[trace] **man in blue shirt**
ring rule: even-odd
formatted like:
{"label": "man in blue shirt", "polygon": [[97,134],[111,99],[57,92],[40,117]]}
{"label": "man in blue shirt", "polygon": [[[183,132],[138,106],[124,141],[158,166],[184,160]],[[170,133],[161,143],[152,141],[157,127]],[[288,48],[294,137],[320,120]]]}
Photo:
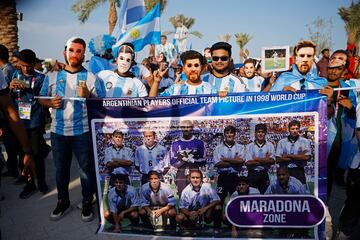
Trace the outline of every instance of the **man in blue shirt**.
{"label": "man in blue shirt", "polygon": [[292,70],[287,72],[282,73],[276,80],[270,91],[292,91],[310,89],[321,89],[327,86],[327,80],[318,76],[316,66],[314,62],[314,57],[316,50],[316,46],[312,41],[302,40],[297,43],[294,50],[295,59],[295,64],[292,65]]}
{"label": "man in blue shirt", "polygon": [[[46,151],[47,146],[43,136],[45,125],[44,113],[42,107],[34,97],[34,96],[38,96],[42,87],[45,76],[41,73],[35,71],[34,67],[36,60],[36,55],[31,49],[25,49],[14,54],[16,58],[17,56],[21,70],[15,72],[13,78],[10,83],[10,90],[13,101],[20,117],[26,127],[29,138],[31,142],[36,166],[36,175],[38,182],[38,187],[40,192],[45,193],[48,191],[48,187],[45,181],[45,169],[44,156],[43,152]],[[20,198],[28,198],[36,189],[34,178],[30,181],[28,181],[24,189],[20,194]],[[20,160],[24,154],[20,152]]]}

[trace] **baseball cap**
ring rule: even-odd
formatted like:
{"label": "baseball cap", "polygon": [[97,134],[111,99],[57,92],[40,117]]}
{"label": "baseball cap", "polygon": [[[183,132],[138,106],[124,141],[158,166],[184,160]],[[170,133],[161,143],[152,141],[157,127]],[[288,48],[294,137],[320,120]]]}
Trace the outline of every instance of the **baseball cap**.
{"label": "baseball cap", "polygon": [[328,65],[328,68],[333,68],[338,67],[345,66],[346,62],[339,59],[331,59]]}

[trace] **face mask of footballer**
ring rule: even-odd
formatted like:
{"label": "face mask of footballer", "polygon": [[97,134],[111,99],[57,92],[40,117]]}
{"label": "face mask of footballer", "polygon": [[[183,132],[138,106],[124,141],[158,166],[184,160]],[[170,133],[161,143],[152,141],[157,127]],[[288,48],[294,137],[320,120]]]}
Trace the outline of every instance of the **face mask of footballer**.
{"label": "face mask of footballer", "polygon": [[118,72],[122,74],[126,73],[130,69],[132,61],[132,54],[130,53],[126,53],[120,52],[117,61],[117,66]]}

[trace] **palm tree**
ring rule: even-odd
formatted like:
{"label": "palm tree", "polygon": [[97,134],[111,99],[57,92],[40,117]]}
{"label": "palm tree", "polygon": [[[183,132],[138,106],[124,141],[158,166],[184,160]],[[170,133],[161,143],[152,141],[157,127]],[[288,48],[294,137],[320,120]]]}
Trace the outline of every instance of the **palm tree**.
{"label": "palm tree", "polygon": [[[73,12],[74,12],[78,15],[78,19],[81,23],[85,23],[88,19],[89,18],[92,11],[101,4],[107,1],[105,0],[77,0],[77,1],[72,7]],[[117,20],[117,16],[118,16],[116,8],[121,6],[121,1],[119,0],[108,0],[110,6],[109,11],[108,17],[109,29],[109,34],[111,34],[116,24]],[[148,11],[150,11],[159,1],[161,5],[161,11],[163,10],[167,2],[167,0],[144,0],[146,9]]]}
{"label": "palm tree", "polygon": [[236,33],[235,35],[236,39],[236,43],[239,45],[240,49],[240,54],[239,52],[240,58],[240,62],[244,61],[243,60],[243,56],[244,52],[243,50],[245,46],[253,37],[246,33]]}
{"label": "palm tree", "polygon": [[220,40],[220,41],[227,42],[229,41],[232,35],[228,33],[224,34],[218,36]]}
{"label": "palm tree", "polygon": [[[16,0],[1,0],[0,3],[0,20],[1,24],[0,29],[0,44],[2,44],[8,48],[9,50],[10,56],[12,56],[12,53],[18,50],[19,49],[18,44],[18,29],[17,25],[18,17],[16,7]],[[10,60],[12,60],[12,57],[10,57]]]}
{"label": "palm tree", "polygon": [[360,2],[354,3],[352,2],[349,8],[342,7],[338,8],[338,13],[345,23],[345,27],[347,34],[347,42],[350,44],[358,45],[360,41]]}
{"label": "palm tree", "polygon": [[[170,23],[174,26],[174,29],[183,25],[187,28],[190,29],[195,23],[195,18],[191,18],[186,17],[182,14],[179,14],[170,18],[169,19]],[[202,38],[203,35],[198,31],[193,31],[189,33],[199,38]],[[175,32],[167,31],[169,32],[165,32],[165,33],[170,34]]]}

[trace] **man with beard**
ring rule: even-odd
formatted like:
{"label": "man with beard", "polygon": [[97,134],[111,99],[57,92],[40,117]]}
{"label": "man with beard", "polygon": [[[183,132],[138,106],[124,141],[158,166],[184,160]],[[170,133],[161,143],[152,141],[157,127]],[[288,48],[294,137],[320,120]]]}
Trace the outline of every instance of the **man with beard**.
{"label": "man with beard", "polygon": [[[350,159],[349,154],[356,152],[356,144],[351,143],[351,136],[355,136],[355,126],[356,112],[355,110],[356,98],[352,91],[346,90],[333,92],[332,89],[337,88],[345,88],[350,86],[342,80],[342,77],[346,67],[346,62],[341,59],[331,58],[328,67],[328,82],[330,89],[331,98],[328,102],[328,116],[329,120],[328,122],[327,151],[328,155],[327,164],[327,197],[329,198],[331,193],[334,177],[337,182],[344,185],[344,172],[347,167],[348,159]],[[342,165],[342,169],[339,169],[339,164]],[[322,90],[319,92],[325,92],[329,90]]]}
{"label": "man with beard", "polygon": [[106,97],[110,98],[117,97],[146,97],[148,94],[145,85],[137,78],[132,74],[130,70],[132,65],[134,65],[135,55],[134,48],[133,44],[129,43],[123,43],[119,48],[117,55],[117,68],[115,71],[107,70],[100,71],[98,74],[99,80],[96,85],[96,90],[98,97]]}
{"label": "man with beard", "polygon": [[270,165],[274,163],[275,157],[275,150],[273,144],[270,142],[266,141],[265,137],[267,132],[267,127],[265,123],[260,123],[255,126],[255,140],[251,143],[246,146],[246,165],[248,169],[248,177],[250,186],[258,189],[262,195],[266,190],[270,183],[268,172]]}
{"label": "man with beard", "polygon": [[175,181],[178,191],[178,195],[180,196],[182,191],[186,186],[189,182],[188,178],[189,170],[192,169],[198,169],[206,164],[205,153],[205,145],[203,141],[195,138],[193,134],[193,130],[194,126],[190,120],[185,120],[180,122],[180,128],[182,132],[182,137],[171,144],[170,153],[170,165],[178,169],[177,170]]}
{"label": "man with beard", "polygon": [[38,102],[47,108],[52,108],[51,139],[52,151],[56,169],[56,180],[58,195],[58,202],[56,207],[50,216],[50,220],[58,220],[64,216],[64,214],[70,210],[69,187],[71,162],[73,153],[75,155],[79,165],[79,171],[82,189],[83,200],[82,217],[82,221],[91,221],[93,218],[92,202],[94,190],[93,181],[95,180],[93,175],[94,169],[93,163],[90,159],[90,152],[89,132],[86,103],[80,98],[89,98],[94,92],[94,86],[96,77],[82,66],[86,45],[84,40],[77,37],[72,37],[66,43],[64,53],[66,64],[64,69],[50,73],[45,78],[40,94],[44,97]]}
{"label": "man with beard", "polygon": [[292,65],[292,70],[287,72],[282,73],[276,80],[270,91],[292,91],[310,89],[321,89],[327,86],[327,82],[325,78],[318,77],[317,72],[316,66],[314,63],[314,57],[316,46],[312,41],[302,40],[297,43],[294,49],[294,54],[296,58],[296,63]]}
{"label": "man with beard", "polygon": [[224,204],[225,199],[228,194],[232,194],[235,190],[235,179],[237,178],[239,170],[244,162],[244,157],[245,153],[244,146],[239,144],[235,142],[236,132],[236,128],[231,125],[225,127],[224,132],[224,141],[218,145],[215,149],[213,156],[214,156],[214,163],[217,170],[219,174],[217,182],[217,192],[221,200],[221,203]]}
{"label": "man with beard", "polygon": [[149,182],[141,186],[141,207],[139,213],[143,223],[148,226],[150,225],[150,221],[149,217],[159,218],[162,217],[163,223],[162,225],[165,226],[167,222],[163,220],[169,217],[172,228],[175,229],[176,225],[175,219],[176,215],[176,208],[175,210],[176,200],[170,187],[170,186],[160,181],[160,174],[156,171],[153,170],[148,173]]}
{"label": "man with beard", "polygon": [[300,127],[300,122],[296,120],[292,120],[288,125],[289,134],[286,138],[279,140],[276,151],[276,162],[281,166],[286,166],[291,176],[297,178],[302,184],[306,184],[306,179],[305,174],[304,167],[311,158],[311,147],[309,139],[304,138],[299,135]]}
{"label": "man with beard", "polygon": [[[204,59],[202,55],[196,51],[190,50],[181,54],[181,59],[184,65],[183,70],[185,72],[187,79],[184,84],[173,84],[159,95],[162,96],[170,96],[185,95],[208,94],[215,93],[213,87],[208,83],[201,80],[200,76],[204,63]],[[150,97],[154,97],[158,95],[158,90],[160,82],[163,77],[168,69],[161,69],[155,72],[154,73],[154,82],[151,88],[149,95]]]}
{"label": "man with beard", "polygon": [[217,42],[210,48],[212,60],[212,70],[208,73],[201,76],[201,78],[204,82],[208,82],[214,88],[216,93],[223,97],[227,95],[228,93],[232,93],[245,92],[245,84],[234,75],[231,74],[230,64],[231,62],[231,50],[232,46],[225,42]]}
{"label": "man with beard", "polygon": [[241,77],[242,80],[246,86],[246,91],[251,92],[260,92],[264,81],[264,78],[260,76],[256,75],[256,65],[257,61],[255,59],[247,58],[244,63],[244,67],[245,77]]}
{"label": "man with beard", "polygon": [[141,184],[144,184],[148,182],[148,173],[153,170],[160,171],[166,173],[169,168],[168,163],[169,161],[165,162],[167,151],[166,147],[161,145],[155,141],[156,135],[154,131],[150,131],[146,130],[143,134],[144,138],[144,144],[136,148],[135,153],[135,165],[139,171],[142,175],[141,180]]}

